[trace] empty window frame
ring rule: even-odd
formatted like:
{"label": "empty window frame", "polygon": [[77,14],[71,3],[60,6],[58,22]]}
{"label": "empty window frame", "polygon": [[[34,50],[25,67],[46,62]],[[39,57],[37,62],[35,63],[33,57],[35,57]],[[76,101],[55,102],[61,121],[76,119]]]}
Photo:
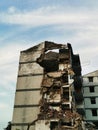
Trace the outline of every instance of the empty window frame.
{"label": "empty window frame", "polygon": [[64,126],[72,126],[72,122],[61,122],[61,125]]}
{"label": "empty window frame", "polygon": [[91,86],[90,85],[89,90],[91,93],[95,92],[95,86]]}
{"label": "empty window frame", "polygon": [[89,82],[93,82],[93,77],[88,77]]}
{"label": "empty window frame", "polygon": [[64,89],[63,87],[63,98],[67,100],[69,100],[69,87],[65,87]]}
{"label": "empty window frame", "polygon": [[56,130],[54,129],[58,128],[58,122],[54,121],[51,121],[50,124],[50,130]]}
{"label": "empty window frame", "polygon": [[94,97],[90,98],[91,104],[96,104],[96,99],[97,98]]}
{"label": "empty window frame", "polygon": [[69,110],[70,109],[70,105],[68,104],[63,104],[62,106],[62,110]]}
{"label": "empty window frame", "polygon": [[97,109],[93,109],[91,110],[92,112],[92,116],[97,116]]}

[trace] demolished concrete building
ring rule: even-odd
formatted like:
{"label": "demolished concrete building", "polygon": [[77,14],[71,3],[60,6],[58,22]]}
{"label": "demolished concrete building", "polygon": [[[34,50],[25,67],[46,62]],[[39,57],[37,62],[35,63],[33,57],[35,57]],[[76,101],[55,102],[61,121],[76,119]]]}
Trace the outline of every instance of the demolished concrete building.
{"label": "demolished concrete building", "polygon": [[20,56],[19,67],[15,97],[15,102],[14,106],[12,124],[12,129],[10,130],[83,130],[83,128],[82,117],[84,113],[80,106],[78,105],[81,105],[83,101],[82,89],[81,68],[80,60],[79,55],[74,55],[72,49],[71,44],[57,44],[52,42],[46,41],[34,47],[33,47],[23,51],[21,51]]}

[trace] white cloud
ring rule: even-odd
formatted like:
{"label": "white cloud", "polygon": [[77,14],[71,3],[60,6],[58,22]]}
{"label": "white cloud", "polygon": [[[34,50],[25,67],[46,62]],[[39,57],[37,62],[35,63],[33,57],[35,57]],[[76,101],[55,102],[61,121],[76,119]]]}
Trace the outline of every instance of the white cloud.
{"label": "white cloud", "polygon": [[56,7],[52,6],[54,7],[45,7],[29,11],[21,11],[17,9],[14,7],[9,7],[8,12],[4,12],[0,13],[1,20],[0,21],[1,23],[12,24],[25,25],[33,27],[38,26],[46,25],[59,24],[67,24],[65,23],[72,24],[79,24],[80,26],[86,23],[87,25],[88,21],[93,22],[92,24],[96,24],[97,23],[96,20],[98,20],[97,15],[97,13],[93,11],[86,11],[86,12],[82,10],[81,9],[78,13],[76,10],[72,12],[68,12],[66,8],[65,9],[61,7]]}
{"label": "white cloud", "polygon": [[13,119],[11,119],[12,117],[12,109],[13,109],[11,105],[11,107],[6,103],[0,102],[0,116],[3,118],[0,118],[0,121],[5,122],[7,122]]}
{"label": "white cloud", "polygon": [[19,11],[13,6],[12,6],[8,8],[8,13],[16,13],[14,12]]}
{"label": "white cloud", "polygon": [[1,56],[0,63],[0,85],[1,87],[5,87],[7,89],[13,89],[13,84],[14,84],[17,82],[15,81],[17,76],[18,64],[19,56],[21,48],[23,48],[22,45],[15,44],[11,44],[13,45],[1,46],[0,51],[0,58]]}
{"label": "white cloud", "polygon": [[0,109],[6,109],[10,107],[8,105],[4,103],[0,103]]}
{"label": "white cloud", "polygon": [[5,92],[0,92],[0,96],[2,97],[6,97],[7,95],[7,93]]}

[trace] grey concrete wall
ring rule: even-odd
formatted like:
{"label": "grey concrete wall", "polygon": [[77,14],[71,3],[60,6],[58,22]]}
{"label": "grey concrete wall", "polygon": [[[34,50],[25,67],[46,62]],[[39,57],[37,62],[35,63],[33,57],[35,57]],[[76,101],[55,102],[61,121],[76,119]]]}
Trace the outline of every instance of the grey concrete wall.
{"label": "grey concrete wall", "polygon": [[[10,130],[27,130],[27,125],[37,119],[37,116],[39,112],[39,107],[38,105],[41,97],[40,92],[41,85],[43,77],[43,69],[40,65],[36,63],[37,58],[40,56],[44,47],[44,43],[40,44],[38,44],[40,45],[34,48],[31,48],[25,51],[21,52],[20,57],[18,74],[17,79],[16,91],[15,96],[15,100],[13,114],[12,125],[12,129]],[[30,130],[34,130],[35,129],[33,125],[32,127],[31,125]]]}
{"label": "grey concrete wall", "polygon": [[[85,110],[86,116],[86,120],[91,121],[98,121],[98,116],[92,116],[92,112],[91,109],[87,109]],[[98,109],[97,112],[98,114]]]}
{"label": "grey concrete wall", "polygon": [[96,97],[95,100],[96,100],[96,104],[91,104],[91,102],[90,98],[85,98],[84,100],[85,108],[98,108],[98,97]]}
{"label": "grey concrete wall", "polygon": [[[40,97],[41,99],[40,90],[38,91],[39,90],[35,91],[27,91],[17,92],[15,96],[16,97],[15,100],[15,102],[16,100],[15,105],[33,105],[31,104],[35,105],[38,105],[39,103]],[[23,98],[24,97],[26,98]],[[36,99],[36,100],[35,101],[35,99]]]}
{"label": "grey concrete wall", "polygon": [[84,87],[83,94],[84,92],[84,97],[94,97],[98,96],[98,86],[94,86],[94,91],[96,92],[90,92],[90,87],[89,89],[90,86],[86,87]]}
{"label": "grey concrete wall", "polygon": [[20,64],[19,67],[19,73],[18,74],[19,76],[24,75],[37,74],[42,74],[43,73],[43,69],[42,66],[41,68],[39,64],[35,63],[28,63],[26,64]]}
{"label": "grey concrete wall", "polygon": [[93,82],[89,82],[89,81],[88,77],[83,77],[83,86],[96,85],[98,85],[98,77],[93,77]]}
{"label": "grey concrete wall", "polygon": [[[93,72],[94,73],[91,73],[83,77],[83,92],[84,100],[85,114],[86,120],[91,121],[98,121],[98,76],[95,76],[97,75]],[[97,110],[97,114],[95,117],[92,113],[92,109],[96,109]],[[93,98],[95,98],[95,104],[91,103],[91,98],[95,97]],[[94,92],[90,92],[90,87],[93,87],[94,85]],[[89,82],[89,77],[93,77],[93,82]]]}
{"label": "grey concrete wall", "polygon": [[[27,125],[25,126],[12,126],[12,130],[27,130]],[[33,125],[32,125],[29,130],[35,130],[35,126]]]}
{"label": "grey concrete wall", "polygon": [[[29,50],[21,52],[20,57],[20,62],[19,60],[20,64],[22,62],[29,62],[36,61],[37,58],[40,57],[41,54],[44,49],[44,43],[42,43],[38,45],[37,48],[33,48],[33,51],[27,51]],[[36,54],[35,52],[36,50]]]}
{"label": "grey concrete wall", "polygon": [[[40,130],[43,129],[43,130],[50,130],[50,123],[49,120],[44,121],[44,120],[40,120],[38,122],[36,122],[36,127],[35,127],[35,130]],[[46,123],[47,123],[47,126]],[[47,122],[48,122],[48,123]]]}
{"label": "grey concrete wall", "polygon": [[37,119],[37,115],[39,111],[38,107],[29,107],[25,108],[14,108],[13,124],[14,122],[15,124],[18,123],[16,124],[21,123],[19,124],[23,123],[26,124],[24,123],[28,123],[33,122],[33,120]]}
{"label": "grey concrete wall", "polygon": [[17,89],[19,90],[22,89],[33,89],[40,88],[41,87],[41,83],[43,78],[43,75],[39,75],[37,76],[23,77],[18,77],[17,86],[16,90]]}

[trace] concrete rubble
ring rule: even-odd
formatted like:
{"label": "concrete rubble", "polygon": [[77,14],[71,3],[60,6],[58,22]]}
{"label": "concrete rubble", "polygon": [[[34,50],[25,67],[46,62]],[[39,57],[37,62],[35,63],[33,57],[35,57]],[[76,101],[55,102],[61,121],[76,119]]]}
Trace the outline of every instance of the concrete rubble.
{"label": "concrete rubble", "polygon": [[[50,128],[47,129],[54,130],[78,130],[83,130],[82,125],[82,118],[76,111],[75,104],[75,100],[73,95],[74,91],[77,95],[77,91],[80,93],[81,93],[81,88],[75,88],[76,87],[72,85],[75,84],[73,78],[78,78],[77,73],[81,74],[81,69],[77,71],[75,67],[79,67],[77,66],[75,66],[72,68],[71,60],[74,60],[71,58],[76,56],[72,54],[72,52],[70,44],[67,44],[67,46],[58,45],[49,43],[49,48],[47,45],[46,49],[47,51],[46,51],[37,59],[37,63],[43,67],[44,69],[44,75],[41,86],[41,93],[42,97],[39,103],[40,107],[40,112],[38,115],[38,121],[40,120],[39,124],[44,122],[46,120],[45,125],[50,124]],[[51,51],[48,52],[46,52],[51,49],[59,49],[59,53]],[[76,102],[81,102],[82,98],[80,99],[76,97]],[[77,62],[80,62],[78,58]],[[78,64],[80,63],[76,63],[74,64]],[[75,89],[77,90],[75,91],[74,89]],[[35,129],[38,130],[38,128]],[[78,86],[81,87],[83,86]],[[74,67],[74,71],[73,69]]]}

